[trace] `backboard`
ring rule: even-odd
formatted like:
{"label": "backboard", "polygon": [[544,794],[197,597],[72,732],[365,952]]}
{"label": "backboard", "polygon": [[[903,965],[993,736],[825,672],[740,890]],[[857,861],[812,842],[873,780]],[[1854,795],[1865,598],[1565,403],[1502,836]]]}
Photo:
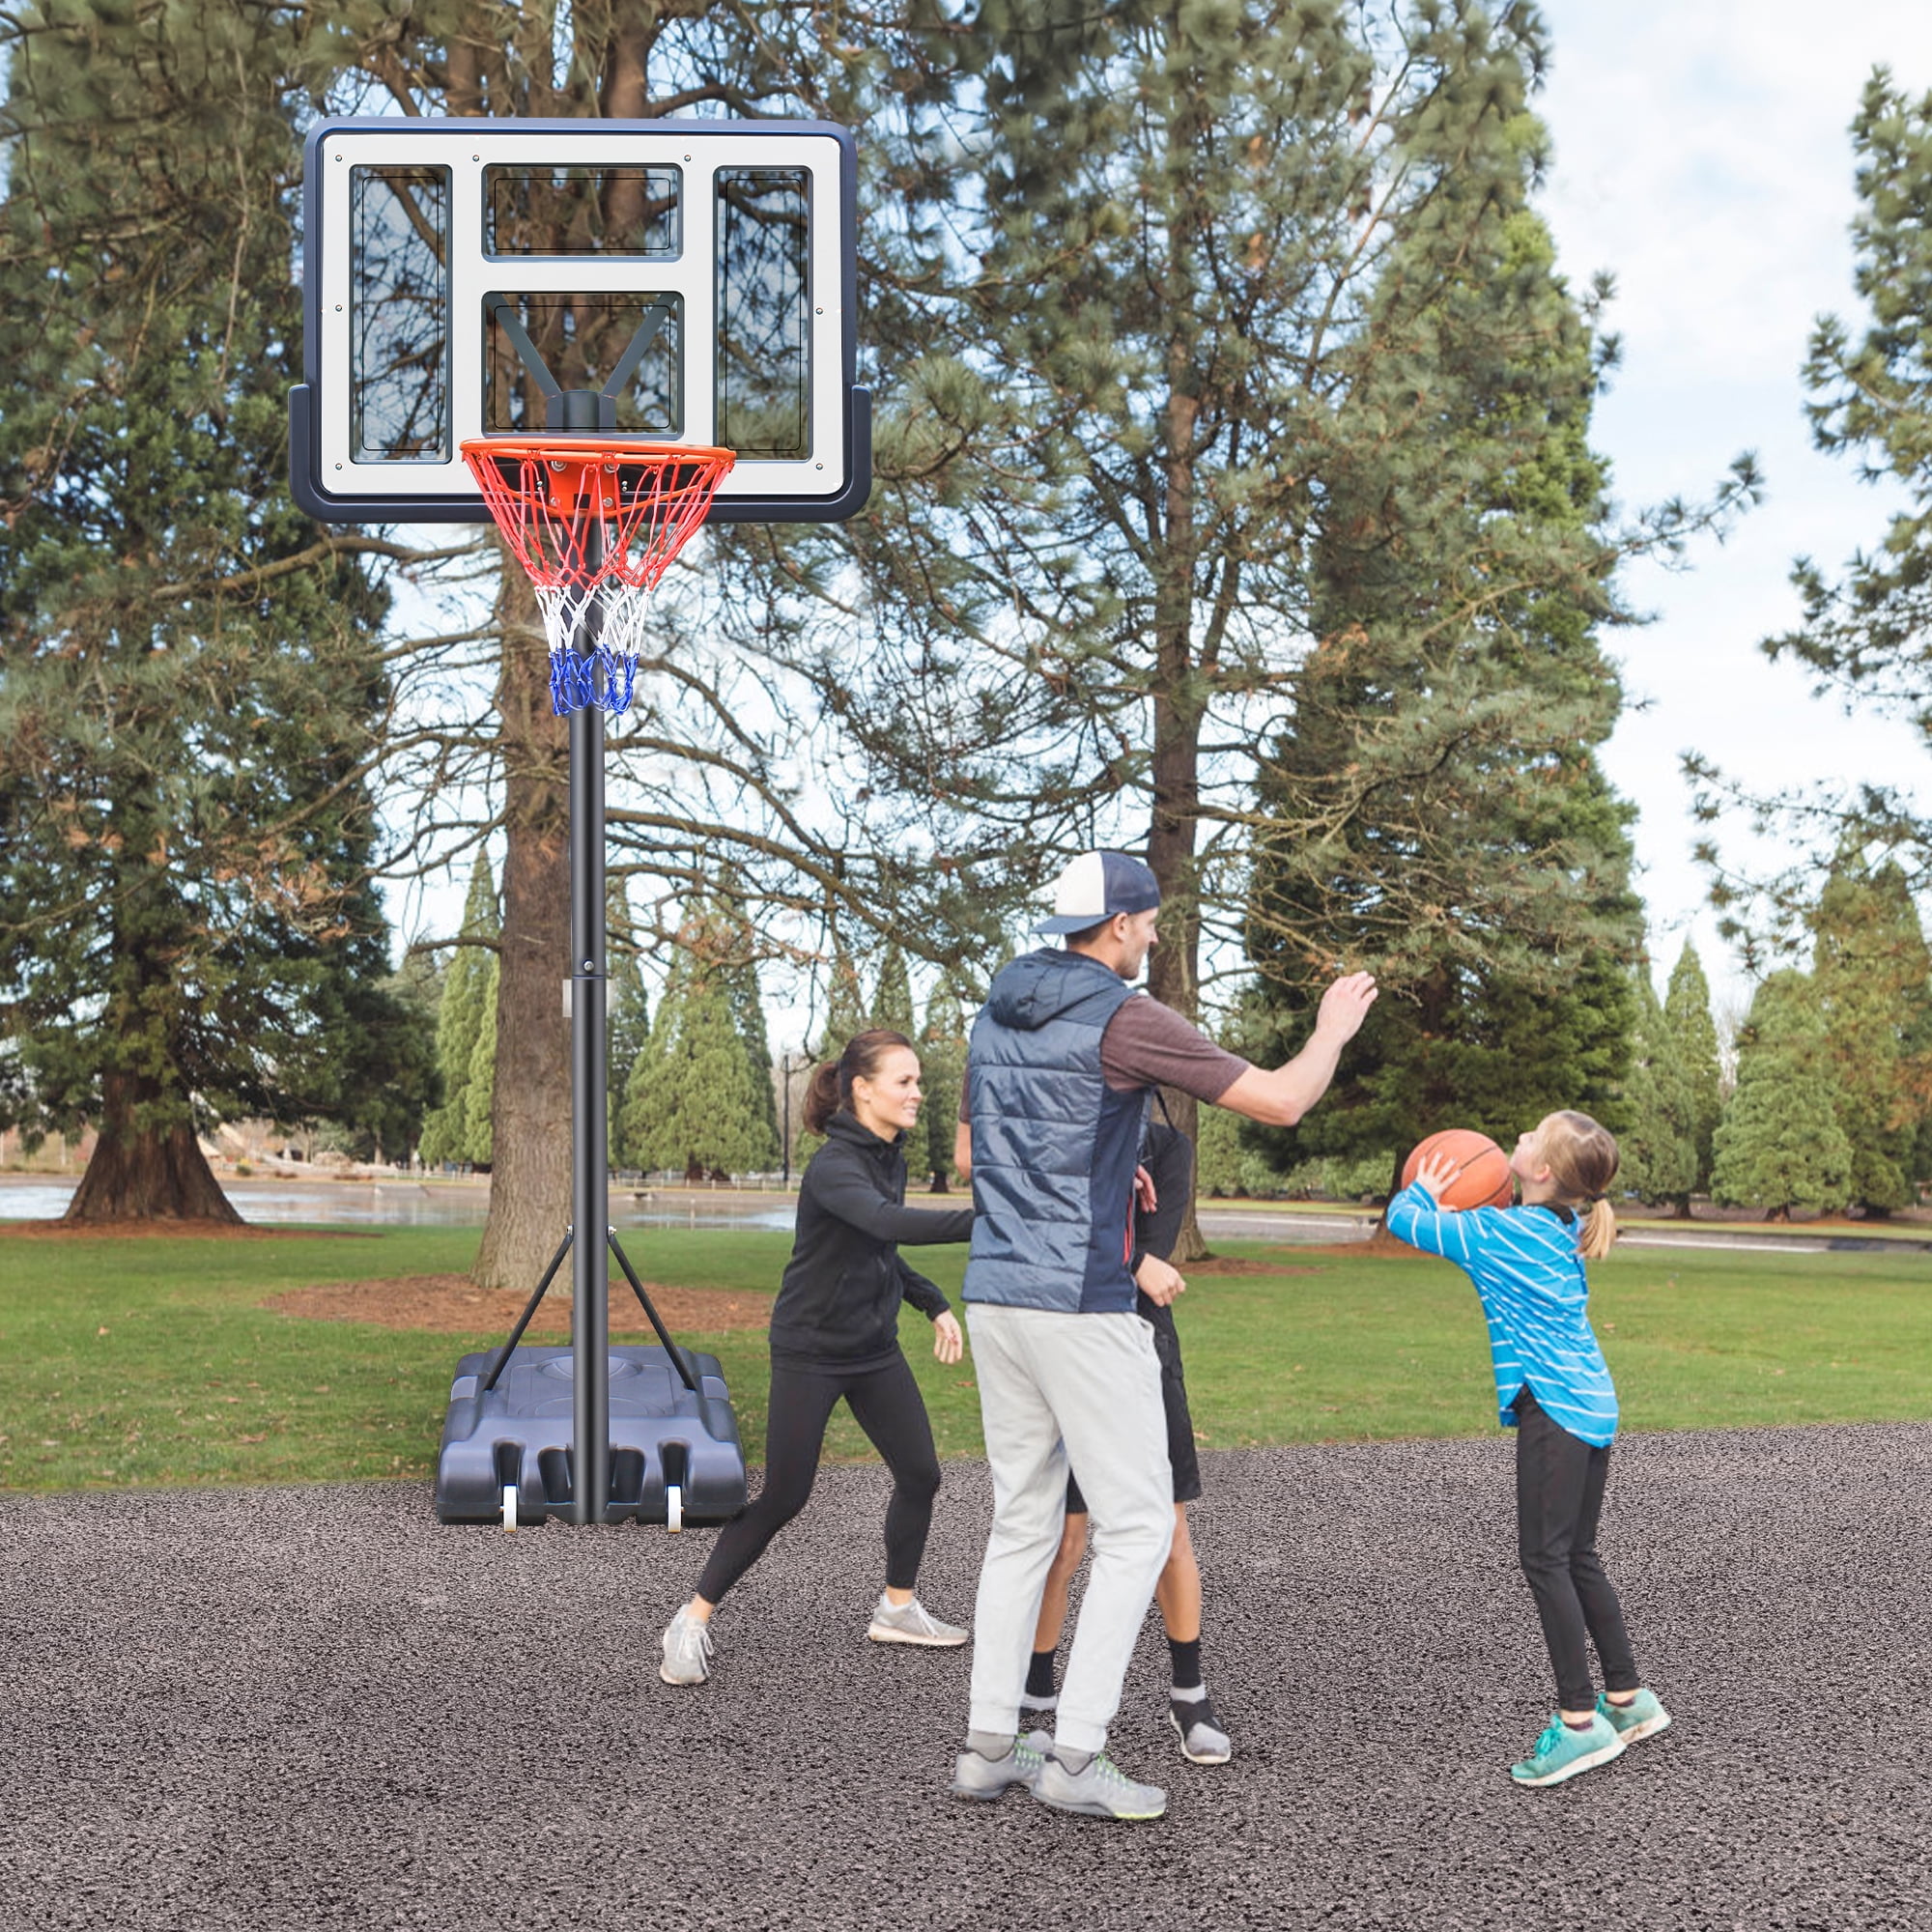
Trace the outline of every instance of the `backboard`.
{"label": "backboard", "polygon": [[490,522],[460,450],[467,438],[582,433],[731,448],[738,456],[709,513],[716,522],[834,522],[856,513],[870,492],[870,396],[856,385],[856,156],[847,129],[810,122],[387,119],[326,121],[306,140],[303,254],[304,382],[290,394],[292,481],[298,503],[325,523]]}

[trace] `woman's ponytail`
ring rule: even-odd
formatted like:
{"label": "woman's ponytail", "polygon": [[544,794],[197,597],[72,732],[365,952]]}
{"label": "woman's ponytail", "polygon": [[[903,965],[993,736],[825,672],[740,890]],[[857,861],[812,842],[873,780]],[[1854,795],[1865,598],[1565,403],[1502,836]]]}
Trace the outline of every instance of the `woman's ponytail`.
{"label": "woman's ponytail", "polygon": [[815,1068],[807,1087],[802,1105],[802,1117],[806,1131],[821,1135],[840,1103],[839,1065],[838,1062],[826,1062]]}

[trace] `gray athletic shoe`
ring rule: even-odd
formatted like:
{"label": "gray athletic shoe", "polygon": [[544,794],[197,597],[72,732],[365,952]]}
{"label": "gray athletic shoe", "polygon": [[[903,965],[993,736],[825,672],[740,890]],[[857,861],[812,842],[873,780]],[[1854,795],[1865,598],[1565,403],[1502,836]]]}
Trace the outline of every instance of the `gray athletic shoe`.
{"label": "gray athletic shoe", "polygon": [[1167,1795],[1163,1788],[1136,1782],[1125,1776],[1103,1751],[1094,1754],[1079,1772],[1071,1772],[1054,1755],[1049,1754],[1033,1788],[1035,1798],[1054,1808],[1077,1814],[1130,1821],[1157,1819],[1164,1814]]}
{"label": "gray athletic shoe", "polygon": [[665,1683],[676,1685],[695,1685],[707,1680],[713,1646],[708,1624],[694,1617],[688,1605],[678,1611],[663,1634],[662,1645],[664,1656],[659,1674]]}
{"label": "gray athletic shoe", "polygon": [[1182,1754],[1193,1763],[1208,1765],[1228,1763],[1232,1756],[1232,1740],[1220,1726],[1211,1702],[1205,1696],[1190,1700],[1175,1696],[1170,1699],[1170,1721],[1179,1738]]}
{"label": "gray athletic shoe", "polygon": [[1043,1734],[1030,1734],[1016,1738],[1009,1752],[1004,1757],[990,1758],[971,1747],[958,1753],[951,1792],[957,1797],[981,1801],[996,1800],[1009,1790],[1020,1786],[1035,1790],[1045,1761],[1042,1747],[1051,1741]]}
{"label": "gray athletic shoe", "polygon": [[933,1647],[958,1647],[968,1642],[969,1631],[935,1618],[915,1597],[904,1605],[894,1605],[883,1594],[874,1607],[867,1634],[872,1641]]}

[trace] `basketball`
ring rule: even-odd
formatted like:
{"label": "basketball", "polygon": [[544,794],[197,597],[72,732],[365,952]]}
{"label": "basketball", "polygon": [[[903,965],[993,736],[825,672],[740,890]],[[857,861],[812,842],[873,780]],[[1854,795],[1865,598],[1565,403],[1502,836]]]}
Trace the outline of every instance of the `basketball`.
{"label": "basketball", "polygon": [[1441,1206],[1457,1209],[1468,1209],[1486,1206],[1508,1206],[1513,1193],[1507,1155],[1498,1145],[1484,1134],[1470,1129],[1449,1128],[1428,1136],[1412,1150],[1405,1163],[1401,1177],[1405,1187],[1411,1182],[1421,1162],[1432,1156],[1448,1158],[1458,1170],[1438,1197]]}

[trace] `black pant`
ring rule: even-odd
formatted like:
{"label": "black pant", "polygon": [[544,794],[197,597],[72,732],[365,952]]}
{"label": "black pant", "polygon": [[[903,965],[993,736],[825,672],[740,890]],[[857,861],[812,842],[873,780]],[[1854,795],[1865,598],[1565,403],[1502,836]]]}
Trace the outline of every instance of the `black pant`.
{"label": "black pant", "polygon": [[840,1396],[890,1469],[895,1483],[885,1520],[888,1587],[912,1589],[923,1551],[941,1473],[930,1427],[916,1381],[902,1353],[887,1365],[856,1373],[773,1365],[768,1408],[765,1477],[759,1495],[722,1531],[696,1587],[696,1594],[715,1605],[761,1555],[777,1532],[804,1508],[813,1486],[827,1422]]}
{"label": "black pant", "polygon": [[1568,1712],[1593,1709],[1595,1700],[1585,1636],[1594,1643],[1609,1691],[1634,1690],[1640,1686],[1617,1596],[1594,1547],[1608,1471],[1609,1448],[1590,1446],[1550,1420],[1526,1386],[1513,1405],[1519,1418],[1516,1471],[1520,1563],[1533,1593],[1554,1670],[1559,1706]]}

